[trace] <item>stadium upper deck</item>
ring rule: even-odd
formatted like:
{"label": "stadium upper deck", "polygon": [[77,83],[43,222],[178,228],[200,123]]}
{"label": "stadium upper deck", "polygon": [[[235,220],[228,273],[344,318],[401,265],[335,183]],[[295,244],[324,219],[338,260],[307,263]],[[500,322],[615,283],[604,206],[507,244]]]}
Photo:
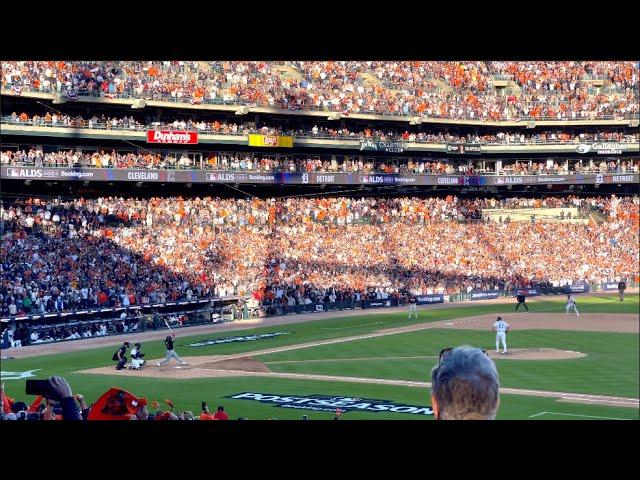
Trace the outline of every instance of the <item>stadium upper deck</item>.
{"label": "stadium upper deck", "polygon": [[471,121],[490,122],[513,121],[596,121],[638,119],[638,62],[450,62],[376,62],[372,61],[254,62],[202,62],[184,61],[126,62],[50,62],[2,62],[2,93],[38,96],[47,98],[62,94],[69,97],[92,101],[145,99],[158,105],[164,102],[231,110],[240,108],[239,113],[254,111],[300,111],[307,115],[330,113],[362,118],[379,116],[402,119],[415,117],[414,121]]}

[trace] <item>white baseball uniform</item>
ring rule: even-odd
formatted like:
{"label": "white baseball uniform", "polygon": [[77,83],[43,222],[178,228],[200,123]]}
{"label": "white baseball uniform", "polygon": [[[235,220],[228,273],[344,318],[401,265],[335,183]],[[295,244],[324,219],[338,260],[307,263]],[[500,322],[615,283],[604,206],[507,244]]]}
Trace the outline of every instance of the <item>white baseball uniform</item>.
{"label": "white baseball uniform", "polygon": [[575,301],[570,295],[567,300],[567,301],[565,309],[566,314],[568,314],[573,307],[577,317],[578,316],[579,318],[579,313],[577,309]]}
{"label": "white baseball uniform", "polygon": [[415,318],[418,318],[417,308],[417,304],[415,303],[410,303],[409,306],[409,317],[407,318],[411,318],[413,313],[414,315],[415,313]]}
{"label": "white baseball uniform", "polygon": [[507,353],[506,333],[509,329],[509,324],[502,320],[498,320],[493,324],[493,328],[496,332],[496,352],[499,352],[499,345],[502,341],[503,349],[503,353]]}

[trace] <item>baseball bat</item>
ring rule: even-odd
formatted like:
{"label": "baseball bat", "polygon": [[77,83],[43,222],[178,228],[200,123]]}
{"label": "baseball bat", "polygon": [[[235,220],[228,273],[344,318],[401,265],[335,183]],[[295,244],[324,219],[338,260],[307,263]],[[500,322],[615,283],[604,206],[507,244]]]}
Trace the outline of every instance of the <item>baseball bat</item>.
{"label": "baseball bat", "polygon": [[175,334],[171,328],[165,318],[164,321],[165,324],[171,332],[171,333],[175,335]]}

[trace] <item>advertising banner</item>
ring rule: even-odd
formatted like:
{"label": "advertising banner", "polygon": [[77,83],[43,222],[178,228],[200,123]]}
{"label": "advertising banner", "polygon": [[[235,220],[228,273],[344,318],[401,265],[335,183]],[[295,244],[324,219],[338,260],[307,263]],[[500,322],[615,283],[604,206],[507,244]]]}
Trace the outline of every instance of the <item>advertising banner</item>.
{"label": "advertising banner", "polygon": [[607,291],[617,291],[618,289],[618,283],[616,282],[603,282],[601,288],[602,290]]}
{"label": "advertising banner", "polygon": [[416,296],[416,302],[418,305],[431,304],[440,303],[444,303],[444,294],[431,294],[429,295],[420,295]]}
{"label": "advertising banner", "polygon": [[371,308],[379,308],[398,307],[398,299],[394,298],[390,299],[362,300],[362,309]]}
{"label": "advertising banner", "polygon": [[499,298],[499,295],[500,291],[498,290],[489,290],[487,291],[479,291],[471,292],[470,296],[471,294],[470,300],[482,300],[495,299]]}
{"label": "advertising banner", "polygon": [[186,183],[244,183],[267,184],[354,185],[420,185],[462,187],[468,186],[559,183],[567,184],[624,183],[639,183],[639,174],[595,174],[556,176],[550,175],[528,176],[486,176],[391,174],[275,172],[271,173],[240,171],[161,169],[126,169],[110,168],[7,166],[0,167],[0,176],[4,179],[72,181],[128,181]]}
{"label": "advertising banner", "polygon": [[540,295],[540,293],[538,289],[534,288],[526,288],[524,289],[517,289],[513,291],[513,296],[515,297],[518,295],[523,294],[526,296],[536,296]]}
{"label": "advertising banner", "polygon": [[293,148],[293,137],[291,136],[263,135],[259,134],[249,134],[248,145],[251,146],[264,147],[268,147]]}
{"label": "advertising banner", "polygon": [[516,185],[528,183],[528,179],[532,177],[519,176],[507,175],[502,176],[496,176],[491,179],[493,180],[492,184],[497,185]]}
{"label": "advertising banner", "polygon": [[469,143],[447,143],[445,146],[445,152],[451,154],[481,154],[481,144]]}
{"label": "advertising banner", "polygon": [[396,141],[385,141],[363,140],[360,144],[360,151],[380,151],[392,153],[403,153],[406,146],[406,142]]}
{"label": "advertising banner", "polygon": [[618,174],[614,175],[608,175],[604,177],[608,180],[607,183],[638,183],[639,179],[638,174]]}
{"label": "advertising banner", "polygon": [[147,143],[176,144],[198,144],[198,133],[196,132],[165,130],[148,130],[146,139]]}
{"label": "advertising banner", "polygon": [[590,291],[590,287],[589,284],[583,283],[578,283],[576,284],[568,285],[564,286],[563,290],[565,294],[572,293],[586,293]]}
{"label": "advertising banner", "polygon": [[631,150],[632,146],[626,143],[612,142],[594,142],[592,143],[581,143],[576,146],[576,152],[583,154],[590,153],[595,153],[599,155],[618,155]]}

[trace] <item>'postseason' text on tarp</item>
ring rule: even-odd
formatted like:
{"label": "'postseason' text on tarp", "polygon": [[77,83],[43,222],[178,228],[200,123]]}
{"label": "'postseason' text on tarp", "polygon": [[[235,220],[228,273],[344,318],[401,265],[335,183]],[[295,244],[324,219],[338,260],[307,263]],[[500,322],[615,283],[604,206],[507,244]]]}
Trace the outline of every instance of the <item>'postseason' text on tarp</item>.
{"label": "'postseason' text on tarp", "polygon": [[251,392],[245,392],[225,397],[230,399],[257,401],[281,408],[290,408],[308,410],[333,412],[337,407],[346,412],[353,411],[358,411],[372,413],[389,412],[419,415],[434,415],[431,406],[399,404],[393,401],[376,399],[360,398],[341,396],[314,395],[294,396],[289,395]]}

